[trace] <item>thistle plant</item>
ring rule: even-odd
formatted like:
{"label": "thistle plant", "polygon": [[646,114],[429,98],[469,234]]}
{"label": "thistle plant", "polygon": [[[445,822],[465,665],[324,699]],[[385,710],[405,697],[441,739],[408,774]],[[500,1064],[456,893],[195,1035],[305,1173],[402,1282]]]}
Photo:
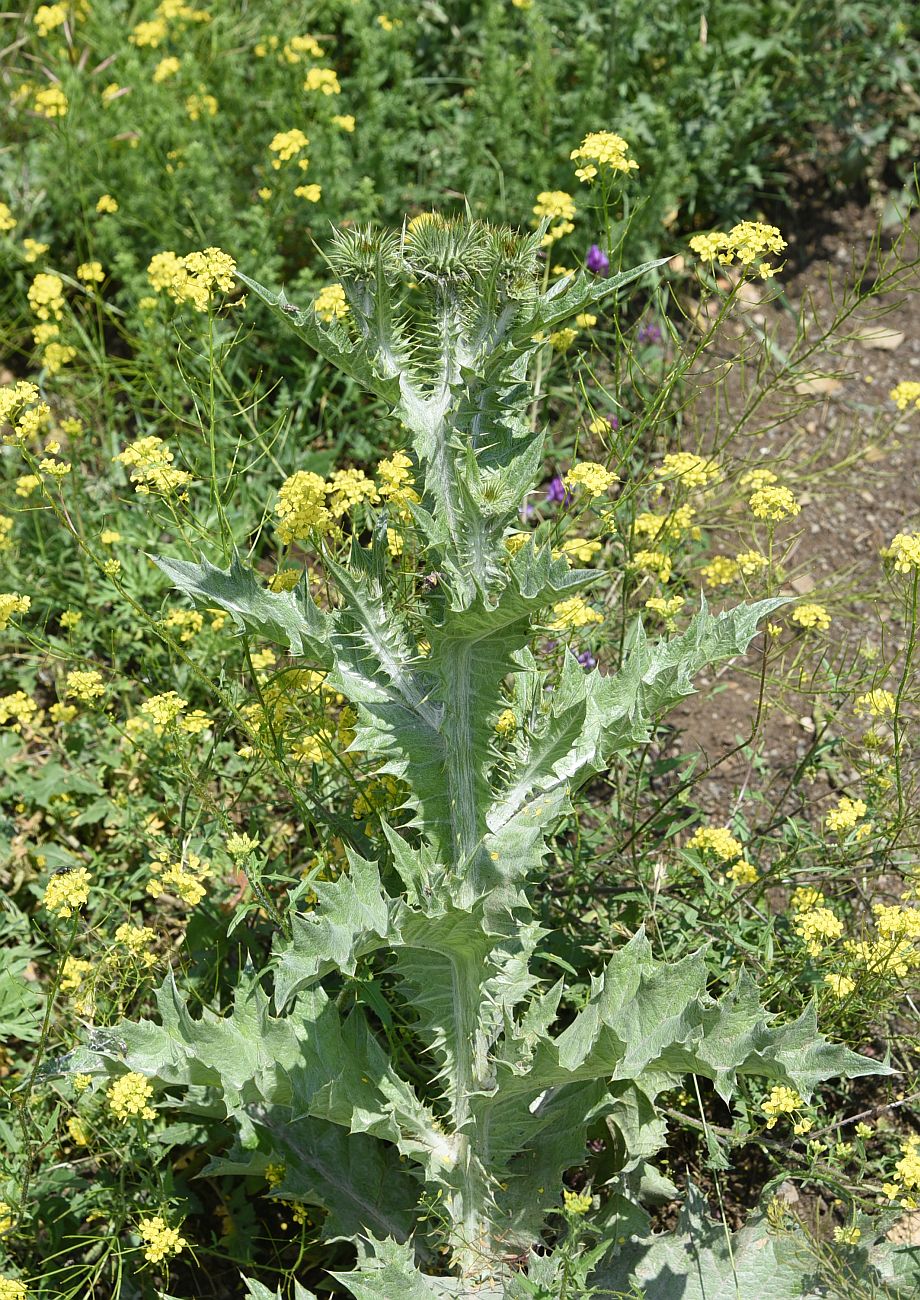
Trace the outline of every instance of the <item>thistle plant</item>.
{"label": "thistle plant", "polygon": [[[807,1099],[822,1079],[885,1069],[820,1036],[813,1008],[791,1023],[777,1023],[742,970],[712,998],[702,951],[673,964],[657,962],[642,930],[616,951],[576,1011],[561,981],[549,988],[536,973],[543,931],[534,901],[553,834],[580,787],[649,739],[659,718],[687,695],[699,671],[744,652],[778,598],[713,614],[704,604],[682,634],[652,642],[637,621],[616,672],[588,671],[567,651],[560,671],[538,651],[552,609],[597,581],[543,544],[506,545],[540,472],[545,442],[531,427],[528,367],[550,331],[651,268],[654,262],[600,281],[577,275],[540,290],[539,236],[430,216],[397,234],[365,230],[338,233],[328,259],[340,286],[323,296],[321,311],[295,305],[242,277],[321,356],[389,406],[405,440],[406,490],[378,514],[370,539],[353,538],[348,556],[314,538],[332,597],[317,604],[305,575],[293,590],[273,592],[238,558],[229,566],[159,559],[176,587],[204,607],[221,606],[245,632],[281,644],[347,700],[358,715],[352,748],[401,784],[405,800],[369,851],[349,850],[348,867],[336,880],[312,880],[314,904],[294,903],[278,928],[271,971],[243,973],[230,1011],[193,1014],[171,978],[158,993],[159,1022],[125,1023],[71,1056],[69,1068],[108,1077],[130,1071],[152,1084],[160,1105],[233,1120],[239,1142],[210,1167],[228,1175],[273,1173],[274,1194],[321,1207],[323,1237],[356,1243],[356,1268],[336,1279],[361,1300],[447,1296],[514,1297],[619,1291],[683,1265],[723,1280],[750,1251],[755,1285],[780,1266],[763,1238],[706,1236],[705,1263],[663,1251],[639,1203],[649,1187],[667,1185],[651,1164],[667,1135],[655,1100],[688,1074],[704,1077],[728,1103],[744,1077],[755,1076]],[[584,1161],[588,1127],[601,1121],[618,1156],[593,1219],[590,1194],[563,1199],[563,1175]],[[414,537],[421,564],[394,564],[386,541],[395,508]],[[373,973],[387,1005],[372,1011],[362,991]],[[406,1029],[398,1045],[380,1027],[392,1008]],[[500,742],[494,724],[511,710],[514,734]]]}

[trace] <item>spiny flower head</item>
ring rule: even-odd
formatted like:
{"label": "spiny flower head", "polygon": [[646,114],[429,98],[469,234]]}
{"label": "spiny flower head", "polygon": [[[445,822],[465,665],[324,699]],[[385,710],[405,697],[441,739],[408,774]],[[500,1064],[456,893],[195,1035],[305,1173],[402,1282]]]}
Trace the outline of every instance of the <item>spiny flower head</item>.
{"label": "spiny flower head", "polygon": [[45,888],[43,896],[43,903],[48,910],[62,918],[68,918],[87,902],[92,878],[87,868],[81,867],[71,870],[60,871],[52,876]]}

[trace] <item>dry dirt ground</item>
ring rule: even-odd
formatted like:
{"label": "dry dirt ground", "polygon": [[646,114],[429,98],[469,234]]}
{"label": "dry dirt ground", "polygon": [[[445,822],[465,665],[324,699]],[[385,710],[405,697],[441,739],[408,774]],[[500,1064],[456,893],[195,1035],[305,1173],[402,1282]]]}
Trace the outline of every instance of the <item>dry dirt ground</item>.
{"label": "dry dirt ground", "polygon": [[[872,667],[896,655],[903,631],[883,574],[880,552],[896,533],[920,526],[920,412],[911,408],[890,425],[895,409],[887,394],[900,380],[920,380],[920,270],[899,273],[893,286],[849,317],[835,339],[808,361],[808,376],[770,408],[761,408],[737,440],[751,464],[767,465],[792,484],[804,509],[796,522],[800,530],[785,564],[791,575],[786,592],[825,604],[834,617],[825,639],[825,659],[844,674],[871,675]],[[849,206],[831,214],[818,231],[803,219],[798,235],[789,234],[791,275],[783,276],[784,296],[764,305],[753,300],[747,309],[748,324],[790,347],[801,311],[812,335],[831,322],[844,304],[848,285],[870,282],[880,258],[873,253],[879,218],[873,210]],[[680,734],[681,752],[701,751],[714,768],[695,794],[711,814],[726,814],[752,774],[750,759],[740,753],[719,761],[749,734],[758,694],[757,663],[751,658],[699,683],[705,692],[672,717]],[[808,748],[825,702],[815,681],[804,678],[798,691],[787,692],[781,706],[766,710],[758,747],[776,781],[790,774]],[[902,238],[901,255],[905,262],[918,259],[920,221]],[[730,388],[729,406],[741,410],[754,379],[744,375]],[[700,426],[714,415],[703,394],[690,416]],[[899,230],[889,228],[876,248],[884,262]],[[701,446],[712,432],[700,429]]]}

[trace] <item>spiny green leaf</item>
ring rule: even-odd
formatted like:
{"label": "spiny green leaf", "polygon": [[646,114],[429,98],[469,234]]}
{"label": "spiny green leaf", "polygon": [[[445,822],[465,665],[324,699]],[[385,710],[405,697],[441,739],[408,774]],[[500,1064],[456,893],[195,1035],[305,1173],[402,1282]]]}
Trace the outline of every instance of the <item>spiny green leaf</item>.
{"label": "spiny green leaf", "polygon": [[228,570],[220,569],[203,558],[199,564],[163,557],[151,557],[177,588],[198,602],[219,606],[229,613],[238,627],[284,644],[294,655],[308,655],[322,664],[329,662],[328,640],[330,629],[329,617],[316,607],[304,576],[292,591],[273,593],[261,586],[254,572],[244,566],[235,553]]}

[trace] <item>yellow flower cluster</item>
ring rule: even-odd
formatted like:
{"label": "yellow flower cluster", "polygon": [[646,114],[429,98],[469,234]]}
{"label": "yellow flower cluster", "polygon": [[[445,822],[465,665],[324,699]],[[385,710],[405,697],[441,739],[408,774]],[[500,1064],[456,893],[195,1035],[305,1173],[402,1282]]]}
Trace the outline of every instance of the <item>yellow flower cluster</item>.
{"label": "yellow flower cluster", "polygon": [[83,282],[87,284],[102,283],[105,279],[105,273],[100,262],[94,260],[79,264],[76,270],[76,277]]}
{"label": "yellow flower cluster", "polygon": [[896,698],[893,693],[885,689],[876,688],[857,697],[854,703],[854,712],[861,717],[867,714],[872,717],[880,717],[894,713],[896,705]]}
{"label": "yellow flower cluster", "polygon": [[209,863],[193,853],[188,853],[181,862],[168,863],[160,860],[153,860],[150,865],[151,879],[147,882],[146,893],[157,899],[168,893],[174,893],[190,906],[194,907],[205,897],[207,890],[202,882],[212,875]]}
{"label": "yellow flower cluster", "polygon": [[857,986],[855,980],[848,976],[835,973],[829,973],[823,978],[825,983],[835,998],[842,1000],[849,996]]}
{"label": "yellow flower cluster", "polygon": [[564,1188],[563,1195],[564,1208],[568,1213],[578,1216],[588,1213],[592,1209],[593,1199],[591,1193],[587,1191],[577,1193]]}
{"label": "yellow flower cluster", "polygon": [[646,572],[654,573],[662,583],[667,583],[672,575],[673,564],[671,556],[661,550],[645,549],[640,549],[633,555],[633,561],[637,568]]}
{"label": "yellow flower cluster", "polygon": [[181,257],[169,250],[154,255],[147,268],[149,282],[156,292],[166,292],[176,303],[190,303],[196,310],[204,312],[219,294],[231,291],[234,286],[235,261],[230,255],[213,246],[201,251],[196,251]]}
{"label": "yellow flower cluster", "polygon": [[48,910],[62,918],[68,918],[88,901],[91,879],[88,869],[81,867],[71,870],[62,870],[52,876],[45,888],[43,896],[43,903]]}
{"label": "yellow flower cluster", "polygon": [[126,922],[119,925],[114,932],[115,942],[127,951],[129,955],[137,959],[144,965],[149,967],[156,964],[156,955],[150,949],[156,938],[156,933],[151,927],[141,925],[136,926]]}
{"label": "yellow flower cluster", "polygon": [[[298,157],[309,146],[310,140],[303,131],[296,127],[288,131],[276,133],[268,146],[270,151],[278,155],[271,161],[273,170],[279,170],[282,164]],[[305,171],[308,160],[300,159],[299,166]]]}
{"label": "yellow flower cluster", "polygon": [[31,605],[31,598],[15,593],[0,594],[0,630],[4,630],[8,625],[10,620],[14,615],[27,613]]}
{"label": "yellow flower cluster", "polygon": [[665,455],[660,466],[656,468],[655,474],[661,479],[677,479],[682,487],[691,488],[702,487],[720,479],[720,469],[714,461],[689,452],[679,452]]}
{"label": "yellow flower cluster", "polygon": [[19,1280],[15,1279],[0,1277],[0,1300],[28,1300],[28,1293],[26,1285]]}
{"label": "yellow flower cluster", "polygon": [[100,673],[96,670],[74,670],[67,674],[64,694],[65,698],[72,697],[88,703],[102,696],[105,692],[105,686]]}
{"label": "yellow flower cluster", "polygon": [[161,84],[165,81],[178,74],[181,68],[181,61],[178,57],[172,56],[167,56],[160,61],[155,67],[152,78],[154,84]]}
{"label": "yellow flower cluster", "polygon": [[53,274],[40,272],[34,278],[27,292],[28,302],[33,313],[39,321],[60,320],[65,302],[63,295],[63,282],[59,276]]}
{"label": "yellow flower cluster", "polygon": [[685,601],[684,597],[678,595],[670,598],[658,597],[652,597],[646,600],[645,607],[658,614],[667,622],[672,621],[677,612],[681,609]]}
{"label": "yellow flower cluster", "polygon": [[39,400],[39,389],[35,384],[23,380],[0,388],[0,428],[11,425],[13,434],[4,434],[3,439],[5,443],[20,443],[39,435],[50,417],[50,408]]}
{"label": "yellow flower cluster", "polygon": [[173,691],[150,697],[139,707],[144,723],[149,720],[156,735],[160,736],[169,731],[178,730],[192,735],[198,734],[212,725],[211,719],[200,710],[193,710],[187,713],[188,701]]}
{"label": "yellow flower cluster", "polygon": [[903,574],[907,574],[913,571],[920,571],[920,532],[915,532],[911,534],[903,533],[897,534],[892,540],[889,547],[882,551],[883,556],[892,560],[895,571]]}
{"label": "yellow flower cluster", "polygon": [[867,812],[867,806],[863,800],[843,796],[838,801],[836,807],[830,810],[825,817],[825,824],[828,829],[838,833],[843,833],[853,829],[861,819],[865,817]]}
{"label": "yellow flower cluster", "polygon": [[343,286],[339,283],[333,283],[322,288],[315,298],[312,305],[315,312],[320,318],[328,323],[347,315],[349,310]]}
{"label": "yellow flower cluster", "polygon": [[61,2],[49,5],[40,5],[35,12],[33,20],[40,37],[45,38],[54,30],[63,25],[67,20],[69,10],[68,5]]}
{"label": "yellow flower cluster", "polygon": [[753,492],[749,499],[749,506],[755,517],[774,522],[798,515],[801,508],[791,490],[784,486],[768,485],[759,488]]}
{"label": "yellow flower cluster", "polygon": [[697,851],[705,856],[711,856],[722,862],[732,861],[743,856],[743,846],[730,832],[727,828],[713,827],[699,827],[688,841],[688,847]]}
{"label": "yellow flower cluster", "polygon": [[187,472],[173,468],[174,454],[158,436],[148,435],[138,439],[116,456],[114,460],[123,464],[130,469],[130,477],[135,486],[136,494],[149,495],[152,491],[168,496],[192,481],[192,475]]}
{"label": "yellow flower cluster", "polygon": [[65,959],[62,969],[60,988],[61,992],[71,992],[79,989],[83,981],[84,976],[94,968],[94,963],[69,955]]}
{"label": "yellow flower cluster", "polygon": [[322,535],[330,531],[333,521],[326,504],[326,482],[321,476],[311,471],[298,471],[284,482],[279,490],[275,511],[281,521],[278,527],[278,535],[283,544],[289,544],[296,540],[306,540],[314,535]]}
{"label": "yellow flower cluster", "polygon": [[546,248],[574,230],[573,219],[577,210],[571,195],[564,191],[542,191],[537,196],[537,200],[532,210],[538,221],[546,219],[553,223],[548,227],[541,244]]}
{"label": "yellow flower cluster", "polygon": [[517,728],[517,724],[514,712],[512,708],[506,708],[499,715],[494,725],[494,729],[497,735],[502,738],[506,738],[514,734]]}
{"label": "yellow flower cluster", "polygon": [[554,604],[552,609],[553,619],[548,625],[552,631],[561,631],[578,628],[604,622],[603,616],[586,603],[583,598],[575,596]]}
{"label": "yellow flower cluster", "polygon": [[755,264],[759,275],[765,279],[774,275],[776,268],[764,259],[772,255],[777,255],[788,246],[777,227],[758,222],[745,221],[735,225],[727,234],[719,231],[692,237],[689,246],[704,261],[712,262],[717,259],[724,266],[732,265],[736,259],[745,270]]}
{"label": "yellow flower cluster", "polygon": [[12,731],[21,731],[22,726],[30,724],[41,719],[36,702],[23,691],[17,691],[8,695],[0,697],[0,725],[5,725],[12,720]]}
{"label": "yellow flower cluster", "polygon": [[890,1200],[898,1200],[903,1208],[914,1210],[920,1207],[920,1200],[915,1194],[920,1188],[920,1136],[912,1135],[901,1145],[901,1157],[895,1165],[895,1173],[892,1180],[883,1184],[883,1190]]}
{"label": "yellow flower cluster", "polygon": [[[553,550],[553,558],[565,558],[569,564],[576,560],[582,564],[590,564],[602,548],[600,542],[596,540],[579,538],[575,537],[563,541],[561,547]],[[523,534],[525,541],[528,534]]]}
{"label": "yellow flower cluster", "polygon": [[581,488],[589,499],[593,500],[607,492],[613,484],[619,481],[617,475],[596,462],[582,461],[575,464],[564,477],[564,485],[570,489]]}
{"label": "yellow flower cluster", "polygon": [[153,1087],[144,1076],[136,1072],[129,1072],[114,1080],[109,1086],[106,1093],[109,1108],[114,1116],[124,1122],[134,1117],[149,1120],[155,1118],[155,1112],[150,1103],[154,1094]]}
{"label": "yellow flower cluster", "polygon": [[795,607],[789,619],[804,629],[808,630],[827,631],[831,624],[831,617],[823,605],[812,602],[807,602]]}
{"label": "yellow flower cluster", "polygon": [[303,87],[304,91],[320,93],[327,96],[338,95],[341,89],[336,72],[331,68],[315,67],[309,69]]}
{"label": "yellow flower cluster", "polygon": [[818,956],[824,947],[841,936],[844,929],[843,924],[828,907],[823,905],[823,896],[817,891],[813,891],[821,902],[810,906],[797,907],[794,928],[795,932],[803,941],[811,956]]}
{"label": "yellow flower cluster", "polygon": [[905,411],[911,403],[920,411],[920,382],[914,381],[902,381],[891,390],[889,396],[895,403],[899,411]]}
{"label": "yellow flower cluster", "polygon": [[260,841],[244,833],[234,832],[227,837],[225,844],[226,852],[233,858],[243,858],[256,851],[260,846]]}
{"label": "yellow flower cluster", "polygon": [[778,1085],[771,1088],[770,1094],[761,1107],[762,1112],[768,1117],[767,1128],[773,1129],[781,1116],[791,1114],[801,1110],[804,1105],[803,1100],[796,1091],[784,1085]]}
{"label": "yellow flower cluster", "polygon": [[17,223],[9,207],[6,203],[0,203],[0,232],[6,233],[16,228]]}
{"label": "yellow flower cluster", "polygon": [[587,133],[579,147],[571,151],[570,159],[581,163],[574,173],[582,183],[591,183],[598,175],[600,171],[609,175],[626,174],[638,169],[638,162],[627,157],[629,145],[621,136],[608,131]]}
{"label": "yellow flower cluster", "polygon": [[54,85],[39,90],[35,90],[32,99],[32,108],[35,113],[51,120],[64,117],[67,113],[69,105],[66,95],[59,85]]}
{"label": "yellow flower cluster", "polygon": [[651,512],[640,512],[636,517],[633,527],[634,534],[638,537],[648,538],[662,542],[679,540],[683,533],[689,530],[692,537],[699,539],[700,529],[692,527],[692,520],[696,511],[685,503],[666,514]]}
{"label": "yellow flower cluster", "polygon": [[96,205],[96,213],[102,215],[113,214],[118,211],[118,203],[116,199],[108,193],[104,193],[98,199]]}
{"label": "yellow flower cluster", "polygon": [[373,481],[360,469],[349,468],[344,470],[338,470],[333,473],[325,489],[330,495],[329,510],[334,518],[340,518],[351,509],[363,502],[378,504],[380,499],[377,489]]}
{"label": "yellow flower cluster", "polygon": [[141,1219],[138,1225],[138,1232],[144,1244],[143,1253],[146,1260],[151,1263],[157,1263],[179,1254],[188,1244],[187,1240],[181,1236],[178,1230],[169,1226],[163,1216],[159,1215],[150,1218]]}
{"label": "yellow flower cluster", "polygon": [[412,471],[412,463],[410,457],[401,451],[396,451],[391,457],[382,459],[377,463],[376,472],[379,494],[389,506],[394,508],[399,518],[407,523],[411,518],[411,505],[419,503],[420,498],[414,487],[415,480]]}

